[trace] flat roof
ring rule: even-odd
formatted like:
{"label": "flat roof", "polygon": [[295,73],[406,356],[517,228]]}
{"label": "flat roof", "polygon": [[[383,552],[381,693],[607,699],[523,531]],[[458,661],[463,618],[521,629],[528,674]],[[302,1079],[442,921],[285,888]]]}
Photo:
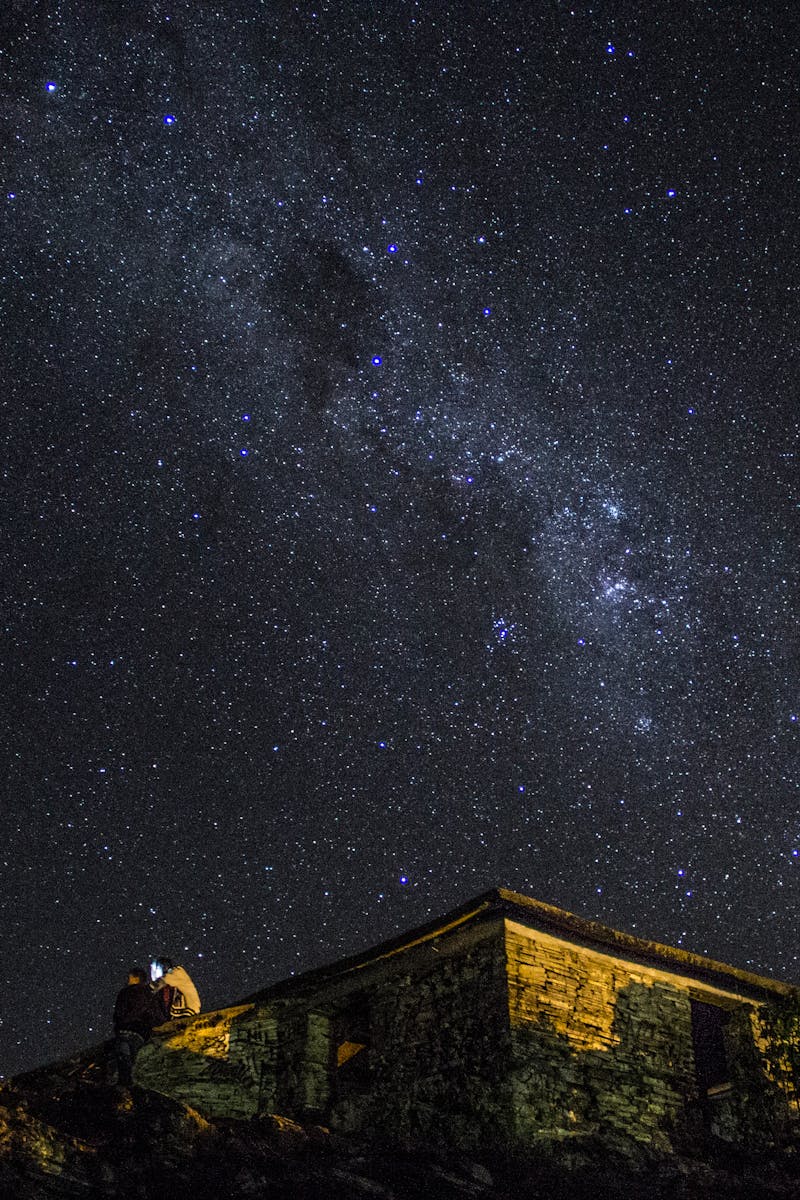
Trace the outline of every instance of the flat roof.
{"label": "flat roof", "polygon": [[504,888],[496,888],[481,894],[440,917],[359,953],[279,982],[246,997],[244,1002],[263,1002],[306,991],[437,938],[459,927],[486,922],[494,918],[510,918],[535,930],[557,936],[577,946],[613,952],[616,956],[640,965],[661,968],[705,984],[739,994],[746,999],[765,1000],[798,995],[796,986],[716,961],[705,956],[631,935]]}

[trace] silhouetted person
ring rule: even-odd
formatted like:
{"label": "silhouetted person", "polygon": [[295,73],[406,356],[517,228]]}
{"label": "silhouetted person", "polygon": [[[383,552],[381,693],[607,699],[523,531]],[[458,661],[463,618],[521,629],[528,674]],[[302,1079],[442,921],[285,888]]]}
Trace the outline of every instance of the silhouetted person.
{"label": "silhouetted person", "polygon": [[113,1017],[115,1036],[114,1047],[119,1083],[124,1086],[132,1085],[133,1067],[137,1054],[149,1038],[153,1028],[167,1020],[168,1015],[158,994],[154,994],[147,981],[147,974],[142,968],[134,967],[129,970],[127,985],[121,989],[116,998]]}
{"label": "silhouetted person", "polygon": [[185,969],[179,965],[173,965],[172,959],[160,957],[151,961],[150,968],[152,982],[151,987],[161,998],[169,1019],[198,1014],[201,1008],[199,996],[194,984]]}

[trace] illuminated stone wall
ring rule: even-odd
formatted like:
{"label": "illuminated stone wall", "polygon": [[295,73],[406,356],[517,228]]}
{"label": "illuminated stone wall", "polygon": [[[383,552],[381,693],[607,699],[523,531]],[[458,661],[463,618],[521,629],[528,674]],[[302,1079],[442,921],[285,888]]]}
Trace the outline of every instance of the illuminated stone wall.
{"label": "illuminated stone wall", "polygon": [[265,1085],[268,1100],[274,1090],[275,1066],[277,1060],[278,1022],[274,1014],[256,1011],[253,1005],[243,1005],[191,1018],[182,1019],[162,1028],[140,1052],[135,1064],[135,1083],[163,1092],[189,1104],[205,1115],[237,1117],[255,1116],[262,1104]]}
{"label": "illuminated stone wall", "polygon": [[[513,1056],[510,1085],[513,1096],[515,1139],[524,1143],[547,1137],[563,1138],[578,1133],[615,1133],[667,1150],[698,1135],[707,1126],[719,1136],[759,1146],[771,1142],[781,1124],[781,1098],[767,1078],[753,1032],[758,1024],[757,1007],[728,992],[668,971],[633,964],[608,953],[576,946],[507,920],[509,1003]],[[710,1099],[698,1084],[692,1036],[691,999],[722,1008],[729,1014],[724,1034],[731,1086]]]}

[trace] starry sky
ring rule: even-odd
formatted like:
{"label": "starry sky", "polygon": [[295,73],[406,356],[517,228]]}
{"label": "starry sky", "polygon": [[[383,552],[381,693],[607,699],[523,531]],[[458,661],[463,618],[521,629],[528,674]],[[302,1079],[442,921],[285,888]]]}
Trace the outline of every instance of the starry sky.
{"label": "starry sky", "polygon": [[127,967],[161,951],[185,964],[209,1008],[407,929],[501,884],[623,929],[793,981],[799,977],[795,922],[800,864],[798,781],[798,150],[800,12],[793,0],[536,0],[508,4],[447,0],[228,0],[224,3],[10,0],[2,14],[2,390],[3,799],[0,809],[0,1074],[10,1074],[109,1036],[111,1004]]}

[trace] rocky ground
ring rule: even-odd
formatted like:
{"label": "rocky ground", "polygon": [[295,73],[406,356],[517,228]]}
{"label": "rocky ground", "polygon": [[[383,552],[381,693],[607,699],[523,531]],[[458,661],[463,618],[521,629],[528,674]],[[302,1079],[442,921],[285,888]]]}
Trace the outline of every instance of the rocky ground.
{"label": "rocky ground", "polygon": [[629,1146],[587,1141],[551,1144],[525,1160],[486,1152],[457,1153],[372,1139],[339,1137],[320,1127],[302,1127],[278,1115],[247,1121],[208,1121],[192,1109],[161,1094],[138,1087],[127,1089],[81,1078],[50,1078],[18,1080],[0,1089],[0,1200],[28,1200],[167,1197],[171,1200],[411,1200],[681,1200],[800,1200],[800,1167],[791,1153],[745,1161],[730,1147],[711,1148],[711,1163],[634,1155]]}

